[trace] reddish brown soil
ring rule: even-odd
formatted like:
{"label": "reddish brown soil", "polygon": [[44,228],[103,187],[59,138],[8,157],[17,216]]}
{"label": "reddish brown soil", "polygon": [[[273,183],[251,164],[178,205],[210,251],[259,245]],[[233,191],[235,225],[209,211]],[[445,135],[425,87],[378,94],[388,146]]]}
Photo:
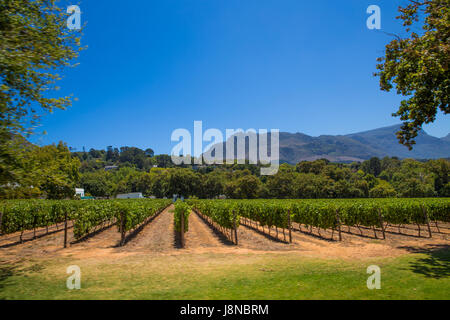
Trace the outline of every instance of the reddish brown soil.
{"label": "reddish brown soil", "polygon": [[186,248],[191,250],[200,248],[229,247],[233,244],[226,239],[223,235],[217,232],[205,223],[195,212],[191,212],[189,219],[189,230],[186,234]]}
{"label": "reddish brown soil", "polygon": [[176,247],[173,216],[173,213],[169,212],[171,208],[167,208],[153,220],[145,226],[141,232],[140,232],[121,249],[127,250],[158,252],[164,252],[172,250]]}

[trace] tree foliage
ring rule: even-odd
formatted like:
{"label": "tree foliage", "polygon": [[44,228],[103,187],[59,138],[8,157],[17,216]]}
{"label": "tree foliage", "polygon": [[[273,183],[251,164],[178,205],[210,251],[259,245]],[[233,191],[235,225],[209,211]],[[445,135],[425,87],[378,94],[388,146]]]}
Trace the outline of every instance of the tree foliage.
{"label": "tree foliage", "polygon": [[70,105],[71,101],[70,97],[48,97],[49,90],[56,89],[55,82],[61,78],[56,71],[65,67],[72,66],[71,61],[77,57],[80,46],[80,39],[77,33],[70,32],[67,28],[66,23],[67,14],[55,4],[56,0],[0,0],[0,100],[2,129],[16,129],[23,128],[22,123],[24,117],[32,113],[32,123],[38,119],[36,105],[49,112],[55,109],[63,109]]}
{"label": "tree foliage", "polygon": [[15,174],[14,182],[10,182],[3,184],[0,193],[0,198],[32,198],[43,197],[51,199],[56,199],[73,198],[77,184],[80,178],[79,171],[80,161],[73,157],[66,145],[61,142],[57,145],[50,145],[42,147],[29,144],[23,144],[18,148],[14,170]]}
{"label": "tree foliage", "polygon": [[[112,163],[105,161],[106,152],[98,149],[95,153],[101,158],[92,158],[90,154],[82,163],[81,186],[90,194],[100,197],[112,197],[118,193],[141,192],[146,196],[164,197],[171,198],[173,194],[182,195],[186,198],[195,196],[204,199],[214,199],[224,195],[228,198],[239,199],[270,198],[286,199],[295,198],[359,198],[444,196],[448,194],[450,165],[448,159],[431,160],[424,162],[408,159],[401,160],[395,157],[379,159],[375,157],[361,163],[357,162],[349,164],[335,163],[322,159],[300,162],[295,166],[284,163],[280,167],[278,173],[272,176],[258,176],[259,171],[257,166],[238,164],[218,166],[195,166],[173,167],[169,162],[167,167],[146,167],[140,169],[136,162],[116,162],[118,169],[105,171],[103,166]],[[146,159],[152,164],[158,156]],[[73,153],[77,158],[82,159],[81,153]]]}
{"label": "tree foliage", "polygon": [[[435,121],[438,109],[447,115],[450,111],[449,105],[450,87],[449,65],[450,59],[450,0],[417,0],[404,7],[398,8],[401,14],[397,18],[402,20],[408,36],[404,38],[398,37],[386,45],[385,56],[378,59],[379,63],[377,66],[378,72],[374,74],[380,78],[380,88],[385,91],[395,88],[397,93],[407,97],[401,104],[397,112],[392,115],[397,116],[403,121],[403,125],[397,136],[400,142],[411,149],[415,143],[415,139],[423,125]],[[412,30],[412,26],[421,25],[423,30],[421,35]]]}
{"label": "tree foliage", "polygon": [[14,171],[22,151],[16,140],[18,135],[33,133],[43,113],[51,112],[55,109],[64,109],[71,105],[71,96],[58,96],[55,92],[58,88],[55,83],[62,78],[58,72],[66,67],[70,67],[81,49],[79,33],[68,30],[66,23],[67,15],[64,10],[58,7],[55,0],[0,0],[0,183],[9,182],[14,182],[17,175]]}

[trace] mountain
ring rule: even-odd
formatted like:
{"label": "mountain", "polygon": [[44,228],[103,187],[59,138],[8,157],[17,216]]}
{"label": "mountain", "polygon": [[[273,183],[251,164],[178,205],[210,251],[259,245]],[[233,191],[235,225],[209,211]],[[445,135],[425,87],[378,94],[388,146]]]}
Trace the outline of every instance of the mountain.
{"label": "mountain", "polygon": [[302,133],[292,133],[280,132],[279,138],[280,146],[280,161],[294,164],[304,160],[312,161],[316,159],[325,158],[334,162],[342,162],[363,161],[375,156],[381,158],[387,156],[395,156],[401,158],[427,159],[446,158],[450,157],[450,134],[443,138],[438,138],[428,135],[425,131],[421,131],[416,139],[416,144],[412,151],[399,143],[396,136],[396,132],[400,130],[401,124],[347,135],[323,135],[316,137],[309,136]]}
{"label": "mountain", "polygon": [[450,133],[445,137],[444,137],[440,139],[448,142],[450,142]]}

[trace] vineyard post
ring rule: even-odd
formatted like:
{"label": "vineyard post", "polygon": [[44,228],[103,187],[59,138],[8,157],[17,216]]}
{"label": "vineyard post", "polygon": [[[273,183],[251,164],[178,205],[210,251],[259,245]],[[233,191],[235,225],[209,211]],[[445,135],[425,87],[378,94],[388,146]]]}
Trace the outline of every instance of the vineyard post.
{"label": "vineyard post", "polygon": [[429,237],[432,238],[432,234],[430,225],[429,220],[429,219],[426,208],[424,207],[422,207],[423,212],[424,216],[426,222],[428,227]]}
{"label": "vineyard post", "polygon": [[65,214],[64,231],[64,248],[67,248],[67,221],[68,219],[67,210],[65,210]]}
{"label": "vineyard post", "polygon": [[2,225],[3,213],[3,209],[1,212],[0,210],[0,236],[2,234],[1,230],[3,229],[1,229]]}
{"label": "vineyard post", "polygon": [[237,227],[236,220],[237,218],[235,212],[234,214],[234,220],[233,218],[234,224],[234,230],[235,240],[235,244],[238,245]]}
{"label": "vineyard post", "polygon": [[437,221],[433,221],[435,222],[435,225],[438,231],[439,234],[440,232],[440,228],[439,230],[438,222]]}
{"label": "vineyard post", "polygon": [[120,217],[120,223],[121,239],[120,246],[124,246],[123,245],[125,241],[125,215],[123,210],[121,210]]}
{"label": "vineyard post", "polygon": [[378,209],[378,213],[381,227],[383,235],[383,239],[386,239],[384,226],[384,222],[382,216],[381,211],[382,210]]}
{"label": "vineyard post", "polygon": [[289,238],[289,243],[292,243],[292,236],[291,227],[292,229],[291,222],[291,217],[290,210],[288,210],[288,222]]}
{"label": "vineyard post", "polygon": [[336,210],[337,226],[338,227],[339,241],[342,241],[341,228],[341,223],[338,210]]}
{"label": "vineyard post", "polygon": [[33,212],[33,239],[36,239],[36,230],[37,220],[37,216],[38,214],[36,209],[34,209]]}
{"label": "vineyard post", "polygon": [[185,240],[184,235],[185,227],[184,212],[182,212],[181,215],[181,226],[180,231],[181,247],[184,248],[185,246]]}

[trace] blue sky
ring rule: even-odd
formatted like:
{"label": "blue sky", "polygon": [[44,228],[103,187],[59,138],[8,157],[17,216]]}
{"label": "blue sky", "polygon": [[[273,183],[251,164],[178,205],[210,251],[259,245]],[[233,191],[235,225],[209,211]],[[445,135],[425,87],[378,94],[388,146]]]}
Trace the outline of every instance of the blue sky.
{"label": "blue sky", "polygon": [[[63,140],[80,151],[82,147],[104,149],[107,145],[150,147],[157,153],[169,153],[175,144],[170,141],[172,131],[180,127],[193,131],[193,120],[202,120],[205,128],[233,128],[278,129],[289,132],[301,132],[315,136],[322,134],[346,134],[396,124],[399,120],[390,116],[397,108],[402,98],[393,93],[379,91],[378,80],[371,75],[375,70],[376,58],[383,55],[385,44],[391,39],[385,33],[366,28],[367,7],[372,4],[380,5],[382,17],[382,31],[401,33],[401,23],[396,19],[398,6],[407,1],[346,0],[342,1],[268,0],[138,0],[123,1],[85,0],[80,3],[82,14],[82,23],[86,23],[82,43],[89,48],[81,53],[79,67],[64,71],[64,80],[60,82],[62,94],[73,93],[78,99],[69,110],[56,112],[43,118],[41,129],[47,131],[47,135],[33,138],[42,145]],[[449,134],[450,118],[440,115],[436,123],[425,127],[428,133],[440,137]]]}

